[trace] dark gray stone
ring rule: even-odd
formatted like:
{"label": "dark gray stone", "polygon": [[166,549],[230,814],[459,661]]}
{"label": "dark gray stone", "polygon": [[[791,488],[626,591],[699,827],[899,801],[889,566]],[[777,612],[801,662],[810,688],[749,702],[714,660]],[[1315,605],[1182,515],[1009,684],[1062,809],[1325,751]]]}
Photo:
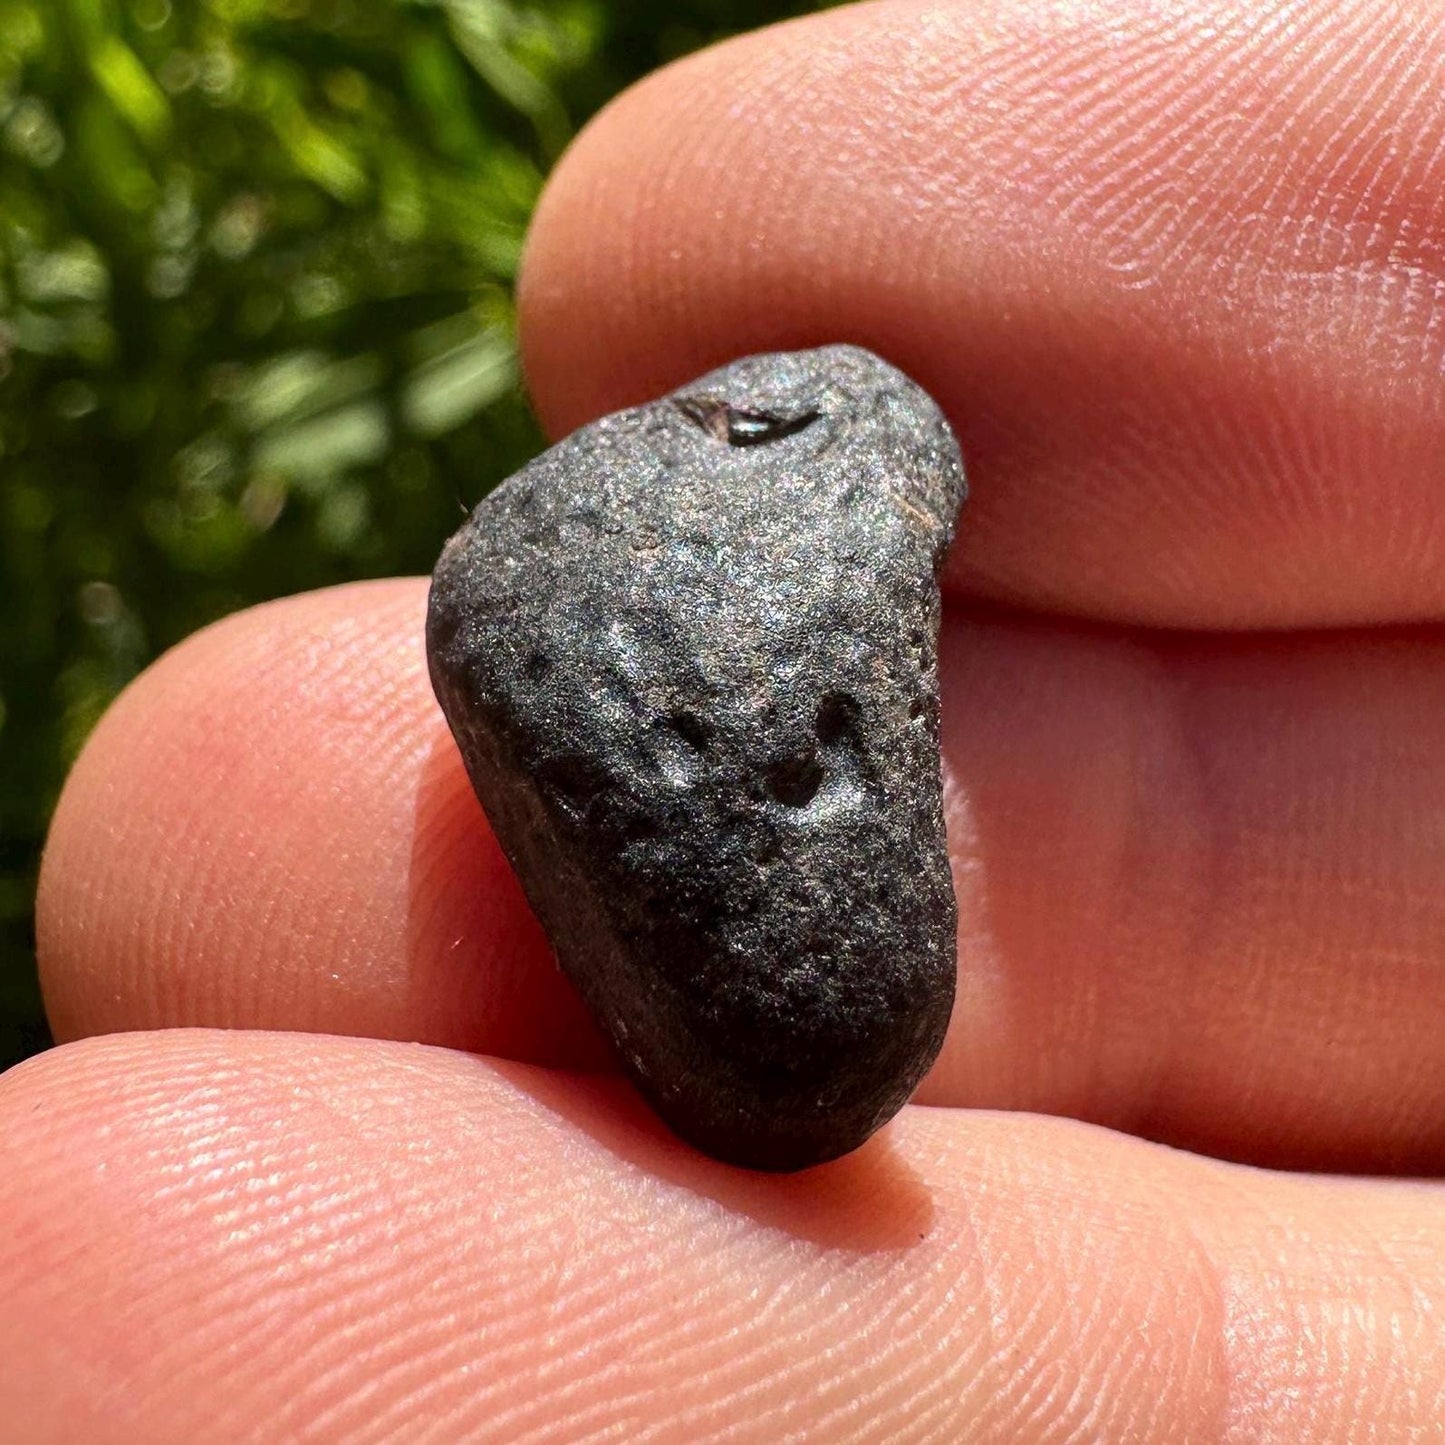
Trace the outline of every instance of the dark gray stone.
{"label": "dark gray stone", "polygon": [[936,648],[940,606],[935,575],[965,491],[958,447],[939,409],[919,387],[868,351],[841,346],[742,359],[660,400],[598,420],[546,452],[486,498],[443,551],[434,576],[426,631],[432,681],[482,804],[568,974],[608,1033],[633,1080],[672,1129],[710,1155],[756,1169],[795,1170],[853,1150],[902,1106],[939,1051],[954,997],[956,911],[942,822]]}

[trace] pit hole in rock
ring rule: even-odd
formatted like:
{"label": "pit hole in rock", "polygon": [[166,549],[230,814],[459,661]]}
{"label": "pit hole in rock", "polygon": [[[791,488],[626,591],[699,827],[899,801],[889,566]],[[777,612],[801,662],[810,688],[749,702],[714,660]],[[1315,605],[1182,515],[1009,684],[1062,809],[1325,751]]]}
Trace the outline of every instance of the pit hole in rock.
{"label": "pit hole in rock", "polygon": [[705,752],[708,748],[711,736],[711,730],[705,721],[691,711],[680,710],[671,714],[667,720],[668,725],[685,741],[698,752]]}
{"label": "pit hole in rock", "polygon": [[786,806],[798,808],[806,807],[816,796],[823,780],[824,771],[815,754],[811,752],[776,762],[769,767],[766,775],[769,792],[776,801]]}
{"label": "pit hole in rock", "polygon": [[714,734],[711,725],[696,713],[686,708],[678,708],[666,714],[655,715],[651,722],[650,754],[653,762],[663,777],[673,786],[679,788],[693,788],[707,777],[714,744]]}
{"label": "pit hole in rock", "polygon": [[624,846],[629,844],[646,842],[657,837],[661,830],[657,820],[637,811],[633,811],[624,815],[616,824],[616,832],[619,842]]}
{"label": "pit hole in rock", "polygon": [[584,757],[572,755],[559,755],[547,759],[535,770],[539,781],[561,799],[578,807],[585,806],[607,786],[607,777],[597,765]]}
{"label": "pit hole in rock", "polygon": [[833,747],[844,743],[855,748],[858,744],[861,710],[856,699],[850,693],[828,693],[820,700],[815,716],[814,728],[819,741],[826,747]]}
{"label": "pit hole in rock", "polygon": [[739,447],[753,446],[774,442],[796,434],[819,419],[820,412],[811,410],[788,416],[733,406],[721,399],[701,397],[676,398],[675,405],[686,417],[716,441]]}
{"label": "pit hole in rock", "polygon": [[530,681],[537,682],[543,681],[551,672],[553,667],[551,659],[539,652],[532,652],[528,657],[524,665],[525,674]]}

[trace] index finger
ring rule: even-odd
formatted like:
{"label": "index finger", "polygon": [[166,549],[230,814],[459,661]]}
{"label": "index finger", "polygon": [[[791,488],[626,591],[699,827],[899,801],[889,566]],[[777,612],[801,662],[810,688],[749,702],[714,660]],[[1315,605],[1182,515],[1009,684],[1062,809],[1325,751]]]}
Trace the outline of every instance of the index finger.
{"label": "index finger", "polygon": [[543,199],[527,252],[521,297],[527,372],[552,432],[661,391],[737,354],[848,339],[875,348],[932,390],[959,427],[975,490],[954,557],[953,584],[991,600],[1106,618],[1197,627],[1338,625],[1438,618],[1445,610],[1445,540],[1438,525],[1445,438],[1445,32],[1440,4],[1345,0],[1239,7],[1147,0],[1101,7],[1014,0],[954,7],[907,0],[841,9],[742,38],[657,74],[604,112],[566,157]]}

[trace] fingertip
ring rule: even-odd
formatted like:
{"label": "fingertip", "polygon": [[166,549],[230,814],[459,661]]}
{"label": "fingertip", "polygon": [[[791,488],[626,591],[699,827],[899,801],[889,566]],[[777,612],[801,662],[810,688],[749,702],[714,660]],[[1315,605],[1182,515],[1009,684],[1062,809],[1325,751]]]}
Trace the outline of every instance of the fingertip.
{"label": "fingertip", "polygon": [[574,992],[562,980],[516,880],[484,819],[428,685],[422,636],[426,583],[411,578],[307,594],[233,616],[180,645],[134,683],[104,718],[72,771],[51,826],[37,905],[38,951],[46,1002],[58,1037],[180,1025],[292,1028],[428,1041],[556,1062],[600,1065],[608,1056]]}
{"label": "fingertip", "polygon": [[1428,238],[1438,230],[1441,32],[1430,16],[1367,0],[1276,7],[1255,26],[1203,26],[1189,4],[1131,4],[1112,12],[1023,1],[964,8],[901,0],[833,9],[724,43],[649,77],[596,118],[554,172],[528,238],[519,309],[525,367],[539,412],[554,436],[745,353],[851,340],[877,350],[934,393],[959,432],[975,490],[948,575],[952,587],[995,602],[1127,622],[1189,627],[1335,626],[1439,617],[1445,601],[1434,517],[1445,408],[1437,382],[1442,356]]}

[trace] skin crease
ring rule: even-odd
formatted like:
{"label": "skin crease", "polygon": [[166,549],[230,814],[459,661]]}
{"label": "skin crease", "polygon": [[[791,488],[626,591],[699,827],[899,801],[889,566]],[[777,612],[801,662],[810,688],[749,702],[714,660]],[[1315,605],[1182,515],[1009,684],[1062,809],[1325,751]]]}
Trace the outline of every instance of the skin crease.
{"label": "skin crease", "polygon": [[[745,351],[844,338],[876,346],[931,388],[959,422],[975,492],[953,560],[941,657],[950,842],[961,906],[959,1010],[923,1102],[907,1110],[859,1155],[788,1181],[723,1169],[670,1140],[615,1079],[592,1025],[559,980],[464,781],[421,670],[422,582],[389,582],[294,599],[225,621],[161,660],[110,711],[76,768],[54,820],[38,908],[43,987],[63,1046],[0,1079],[1,1420],[15,1440],[328,1439],[1347,1442],[1437,1438],[1445,1408],[1445,1208],[1439,1079],[1445,1040],[1439,513],[1445,284],[1445,25],[1432,5],[890,5],[837,11],[718,49],[653,78],[598,119],[562,165],[540,209],[523,276],[524,353],[539,409],[557,431]],[[1248,636],[1138,630],[1120,623],[1313,629]],[[1286,1174],[1260,1165],[1417,1175],[1422,1182]]]}

